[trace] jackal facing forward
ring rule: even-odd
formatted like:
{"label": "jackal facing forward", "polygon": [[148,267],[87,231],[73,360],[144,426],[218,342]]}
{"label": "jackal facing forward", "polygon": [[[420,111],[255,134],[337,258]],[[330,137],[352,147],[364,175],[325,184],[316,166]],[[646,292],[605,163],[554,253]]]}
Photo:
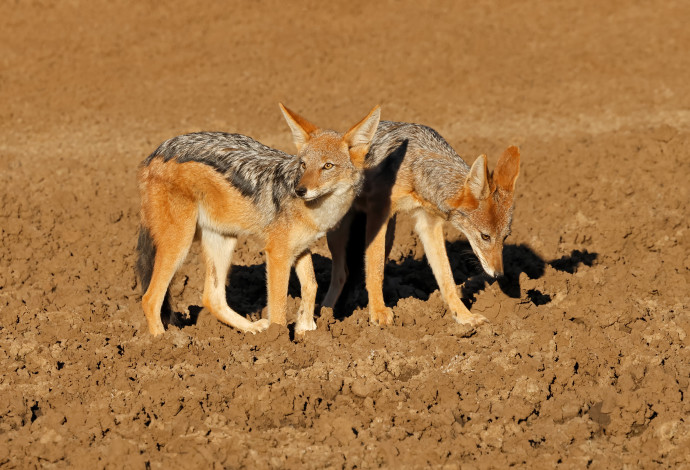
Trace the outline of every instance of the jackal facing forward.
{"label": "jackal facing forward", "polygon": [[[485,317],[470,312],[460,300],[447,256],[443,231],[443,221],[449,221],[465,235],[487,274],[491,276],[501,275],[503,271],[502,251],[505,238],[509,235],[512,218],[515,183],[518,176],[520,156],[517,147],[511,146],[501,156],[492,175],[488,173],[485,155],[479,156],[471,168],[435,130],[422,125],[381,121],[366,159],[365,183],[362,193],[355,201],[353,210],[363,211],[367,214],[366,233],[365,273],[369,302],[370,321],[382,325],[391,324],[393,312],[385,306],[382,289],[385,260],[387,256],[386,232],[389,220],[398,212],[410,212],[415,221],[415,229],[421,240],[428,260],[446,303],[459,323],[477,325],[485,321]],[[335,305],[347,277],[345,250],[353,215],[351,211],[344,219],[340,226],[328,235],[328,243],[333,259],[333,265],[330,286],[322,305],[331,307]]]}
{"label": "jackal facing forward", "polygon": [[[380,118],[379,106],[375,107],[367,117],[344,134],[318,128],[300,116],[281,105],[282,112],[291,129],[298,152],[295,156],[270,148],[246,136],[217,132],[206,132],[183,135],[166,141],[142,163],[138,175],[142,203],[137,268],[144,292],[142,302],[150,332],[157,336],[165,331],[160,315],[162,307],[169,308],[167,292],[170,281],[185,258],[196,233],[200,236],[206,267],[203,304],[222,322],[246,332],[254,333],[266,329],[270,322],[285,325],[287,294],[290,269],[294,263],[301,286],[302,296],[296,327],[297,332],[315,329],[313,313],[317,287],[309,247],[320,237],[337,224],[350,207],[362,184],[364,161]],[[252,322],[233,311],[227,304],[225,286],[238,235],[255,235],[264,241],[267,270],[268,319]]]}

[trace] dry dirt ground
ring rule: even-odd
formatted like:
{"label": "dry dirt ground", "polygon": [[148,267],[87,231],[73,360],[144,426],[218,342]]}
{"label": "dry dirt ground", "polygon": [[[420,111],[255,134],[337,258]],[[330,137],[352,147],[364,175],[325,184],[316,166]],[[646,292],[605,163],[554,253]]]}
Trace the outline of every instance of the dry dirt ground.
{"label": "dry dirt ground", "polygon": [[[0,2],[0,468],[62,467],[111,468],[229,467],[342,468],[398,467],[679,468],[690,458],[689,337],[690,225],[688,218],[690,163],[690,5],[686,2],[428,2],[226,2],[44,1]],[[519,144],[523,157],[512,233],[504,253],[508,276],[499,282],[484,278],[461,236],[449,229],[448,246],[457,283],[472,310],[491,320],[474,331],[455,324],[446,310],[409,220],[401,218],[386,273],[385,296],[395,313],[395,325],[385,328],[369,325],[361,279],[348,288],[348,308],[319,311],[318,328],[300,341],[279,326],[252,337],[223,326],[201,308],[202,266],[196,246],[172,286],[175,309],[195,321],[155,339],[147,332],[133,269],[139,204],[135,178],[137,164],[164,139],[200,129],[246,133],[271,146],[292,151],[291,137],[278,109],[279,100],[323,126],[344,130],[380,102],[384,119],[425,123],[437,129],[469,161],[486,152],[492,167],[505,146]],[[230,305],[255,319],[261,315],[265,300],[263,257],[255,240],[243,240],[227,288]],[[330,258],[323,240],[314,248],[321,298],[329,276]],[[289,321],[293,321],[299,289],[292,282]]]}

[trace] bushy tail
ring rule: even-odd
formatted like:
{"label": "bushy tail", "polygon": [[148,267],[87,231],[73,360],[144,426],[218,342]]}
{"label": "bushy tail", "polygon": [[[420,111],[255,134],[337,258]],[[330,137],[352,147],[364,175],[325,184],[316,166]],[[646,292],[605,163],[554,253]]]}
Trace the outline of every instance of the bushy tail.
{"label": "bushy tail", "polygon": [[[153,273],[156,250],[155,243],[148,228],[142,225],[139,227],[139,233],[137,247],[137,254],[136,273],[142,286],[142,294],[145,294],[149,287]],[[167,292],[161,310],[161,317],[168,318],[172,310],[168,293]]]}

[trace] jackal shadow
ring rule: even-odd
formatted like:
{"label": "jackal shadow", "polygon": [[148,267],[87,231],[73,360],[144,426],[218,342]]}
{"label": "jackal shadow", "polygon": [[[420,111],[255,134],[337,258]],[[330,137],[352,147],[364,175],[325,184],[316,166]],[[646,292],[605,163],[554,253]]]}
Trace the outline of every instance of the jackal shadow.
{"label": "jackal shadow", "polygon": [[[497,282],[503,293],[512,298],[519,298],[524,294],[520,284],[520,274],[525,273],[529,279],[538,279],[544,275],[546,264],[557,270],[574,274],[579,265],[592,266],[598,257],[598,253],[591,253],[586,250],[573,250],[569,255],[549,261],[543,259],[525,244],[507,244],[504,248],[504,276],[494,279],[486,275],[467,241],[460,240],[446,243],[450,266],[454,276],[455,283],[461,287],[461,298],[469,309],[476,300],[476,295],[492,283]],[[386,261],[383,291],[386,304],[391,307],[396,305],[400,299],[412,297],[426,301],[432,293],[438,289],[438,285],[426,258],[416,259],[411,255],[398,262]],[[364,282],[364,254],[365,244],[363,227],[366,222],[364,214],[358,214],[352,224],[347,249],[347,260],[349,276],[334,310],[335,318],[343,318],[349,316],[354,310],[368,306],[368,298]],[[321,299],[327,289],[330,275],[330,259],[322,258],[314,261],[319,287],[317,301]],[[524,293],[530,301],[539,306],[551,302],[551,295],[532,289]]]}
{"label": "jackal shadow", "polygon": [[[489,278],[483,271],[468,242],[464,241],[446,242],[450,263],[456,284],[461,286],[461,297],[469,309],[476,300],[476,295],[493,282],[497,282],[503,293],[512,298],[520,298],[524,294],[520,285],[520,274],[525,273],[529,279],[538,279],[544,275],[546,264],[562,272],[574,273],[580,265],[592,266],[599,254],[581,250],[573,250],[570,254],[547,262],[525,244],[505,245],[504,250],[504,276],[497,279]],[[384,285],[384,297],[387,305],[393,307],[400,299],[413,297],[425,301],[439,288],[425,257],[419,259],[409,256],[398,262],[388,261],[385,266]],[[258,319],[267,302],[265,263],[249,266],[233,265],[226,288],[226,298],[231,308],[240,314]],[[363,214],[357,214],[347,249],[347,261],[350,274],[334,310],[334,316],[339,319],[348,318],[356,309],[366,307],[369,301],[364,283],[364,235],[361,229]],[[317,302],[321,301],[327,290],[330,279],[331,259],[318,255],[312,255],[318,285]],[[202,307],[192,304],[186,313],[175,311],[163,318],[164,324],[181,328],[196,324]],[[524,293],[529,301],[537,305],[548,304],[552,299],[548,293],[532,289]],[[293,270],[290,278],[288,294],[296,299],[301,296],[300,284]]]}

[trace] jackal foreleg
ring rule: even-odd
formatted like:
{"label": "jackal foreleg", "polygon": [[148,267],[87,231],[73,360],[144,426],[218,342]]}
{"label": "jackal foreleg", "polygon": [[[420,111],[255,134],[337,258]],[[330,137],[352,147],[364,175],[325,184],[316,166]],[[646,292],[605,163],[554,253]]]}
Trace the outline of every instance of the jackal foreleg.
{"label": "jackal foreleg", "polygon": [[324,298],[322,303],[324,307],[334,308],[337,301],[347,280],[349,274],[347,264],[347,257],[346,250],[353,216],[352,212],[348,212],[335,229],[328,233],[327,238],[328,245],[332,260],[331,274],[331,278],[328,290]]}
{"label": "jackal foreleg", "polygon": [[446,249],[443,231],[443,220],[429,214],[423,210],[418,210],[415,214],[415,229],[421,240],[429,263],[439,286],[444,300],[452,312],[455,320],[459,323],[475,326],[488,320],[481,315],[471,313],[460,299],[450,266]]}
{"label": "jackal foreleg", "polygon": [[291,255],[288,242],[280,237],[274,236],[269,238],[270,242],[266,248],[267,282],[267,294],[268,316],[270,323],[275,323],[286,326],[287,297],[288,285],[293,258]]}
{"label": "jackal foreleg", "polygon": [[317,329],[314,317],[315,299],[318,286],[315,277],[311,254],[310,252],[306,252],[297,258],[295,268],[301,287],[301,301],[296,320],[295,333],[299,334]]}
{"label": "jackal foreleg", "polygon": [[386,237],[389,215],[389,206],[367,213],[366,234],[365,269],[366,285],[369,301],[370,322],[382,325],[392,324],[393,318],[393,313],[391,309],[386,307],[383,296],[383,281],[386,258]]}

